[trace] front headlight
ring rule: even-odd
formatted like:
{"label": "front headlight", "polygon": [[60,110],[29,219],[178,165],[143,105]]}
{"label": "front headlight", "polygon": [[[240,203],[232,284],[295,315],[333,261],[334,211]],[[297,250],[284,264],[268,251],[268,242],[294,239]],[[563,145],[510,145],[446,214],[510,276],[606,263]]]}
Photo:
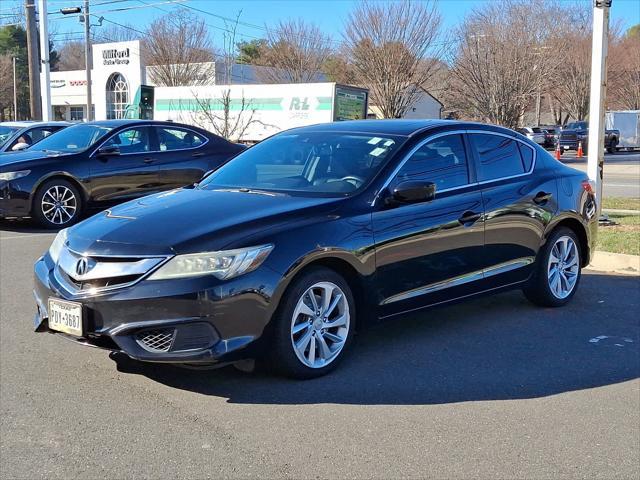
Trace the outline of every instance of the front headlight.
{"label": "front headlight", "polygon": [[21,178],[26,176],[30,174],[30,170],[24,170],[22,171],[8,172],[0,173],[0,181],[9,181]]}
{"label": "front headlight", "polygon": [[254,270],[264,261],[274,247],[272,244],[264,245],[233,250],[179,255],[174,257],[150,276],[148,280],[157,280],[207,275],[211,274],[220,279],[229,279]]}
{"label": "front headlight", "polygon": [[51,245],[48,252],[54,263],[58,264],[57,263],[61,252],[67,239],[67,229],[61,229],[58,233]]}

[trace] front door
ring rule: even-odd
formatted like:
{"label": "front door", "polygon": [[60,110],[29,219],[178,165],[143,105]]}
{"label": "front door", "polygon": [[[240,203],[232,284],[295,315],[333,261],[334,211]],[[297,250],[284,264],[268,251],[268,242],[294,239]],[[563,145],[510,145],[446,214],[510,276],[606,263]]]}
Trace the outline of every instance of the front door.
{"label": "front door", "polygon": [[388,316],[475,292],[482,277],[482,259],[484,244],[484,232],[482,198],[468,154],[468,146],[462,133],[451,133],[429,138],[415,149],[387,187],[388,193],[402,181],[413,180],[432,182],[436,185],[435,199],[421,203],[387,206],[378,198],[372,220],[376,249],[376,272],[377,298],[381,316]]}
{"label": "front door", "polygon": [[113,148],[115,151],[113,155],[99,156],[95,152],[91,158],[91,196],[94,202],[108,203],[130,199],[145,195],[159,190],[157,159],[154,152],[158,148],[154,148],[155,138],[151,127],[136,127],[121,131],[115,134],[104,143],[100,149]]}

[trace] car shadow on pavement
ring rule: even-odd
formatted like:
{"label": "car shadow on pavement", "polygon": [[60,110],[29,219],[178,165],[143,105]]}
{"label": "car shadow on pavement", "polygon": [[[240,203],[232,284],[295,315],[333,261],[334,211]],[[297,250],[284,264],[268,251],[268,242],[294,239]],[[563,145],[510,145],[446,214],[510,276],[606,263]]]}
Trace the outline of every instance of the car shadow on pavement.
{"label": "car shadow on pavement", "polygon": [[30,219],[12,220],[6,220],[2,219],[4,220],[0,220],[0,231],[6,232],[23,233],[27,233],[31,234],[36,233],[54,233],[57,231],[54,229],[46,229],[39,226],[34,221]]}
{"label": "car shadow on pavement", "polygon": [[640,277],[591,274],[583,275],[580,289],[570,305],[556,309],[534,307],[518,292],[511,292],[452,306],[432,309],[387,323],[360,334],[350,356],[332,374],[315,380],[295,381],[264,373],[243,374],[232,367],[217,370],[193,371],[171,366],[140,363],[130,360],[123,354],[112,355],[120,372],[140,375],[174,388],[226,398],[233,403],[260,404],[313,404],[322,403],[380,405],[409,405],[534,398],[618,383],[638,378],[640,373],[640,331],[637,313],[640,309]]}

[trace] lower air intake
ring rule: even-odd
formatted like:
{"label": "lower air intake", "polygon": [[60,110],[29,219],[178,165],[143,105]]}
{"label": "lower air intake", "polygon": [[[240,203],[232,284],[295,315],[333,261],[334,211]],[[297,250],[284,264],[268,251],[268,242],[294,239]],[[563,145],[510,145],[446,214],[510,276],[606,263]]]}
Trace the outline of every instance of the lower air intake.
{"label": "lower air intake", "polygon": [[147,330],[136,334],[136,340],[139,345],[149,352],[160,353],[168,352],[172,345],[175,335],[175,329],[157,329],[155,330]]}

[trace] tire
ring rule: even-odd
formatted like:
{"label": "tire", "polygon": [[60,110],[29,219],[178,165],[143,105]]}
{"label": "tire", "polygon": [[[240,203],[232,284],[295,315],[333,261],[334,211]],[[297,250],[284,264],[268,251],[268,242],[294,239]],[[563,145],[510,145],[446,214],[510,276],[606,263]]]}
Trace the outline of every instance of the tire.
{"label": "tire", "polygon": [[618,142],[616,141],[618,140],[613,139],[610,143],[607,148],[607,152],[610,154],[616,153],[617,149],[616,147]]}
{"label": "tire", "polygon": [[39,187],[34,197],[32,209],[32,216],[39,224],[45,228],[52,229],[60,229],[65,228],[74,224],[79,220],[82,212],[83,203],[81,194],[77,187],[69,181],[62,179],[55,179],[47,181]]}
{"label": "tire", "polygon": [[[559,307],[568,303],[573,297],[578,288],[581,276],[582,253],[577,235],[570,228],[560,227],[552,232],[547,241],[539,253],[534,268],[534,273],[523,289],[524,294],[532,303],[546,307]],[[560,242],[569,246],[567,255],[562,259]],[[554,264],[560,267],[562,275],[558,273],[557,267],[555,276],[552,271]],[[563,260],[559,264],[551,259],[552,255]],[[564,243],[569,239],[570,243]]]}
{"label": "tire", "polygon": [[[352,343],[356,314],[354,297],[348,284],[343,277],[332,270],[322,267],[315,267],[301,274],[288,288],[273,319],[274,325],[274,340],[270,354],[271,365],[281,374],[298,379],[308,379],[322,376],[335,369],[345,356]],[[327,318],[322,310],[322,302],[328,293],[327,302],[331,310]],[[314,312],[311,293],[315,299],[318,309]],[[338,325],[334,327],[325,327],[333,323]],[[298,350],[294,345],[294,342],[301,346]]]}

